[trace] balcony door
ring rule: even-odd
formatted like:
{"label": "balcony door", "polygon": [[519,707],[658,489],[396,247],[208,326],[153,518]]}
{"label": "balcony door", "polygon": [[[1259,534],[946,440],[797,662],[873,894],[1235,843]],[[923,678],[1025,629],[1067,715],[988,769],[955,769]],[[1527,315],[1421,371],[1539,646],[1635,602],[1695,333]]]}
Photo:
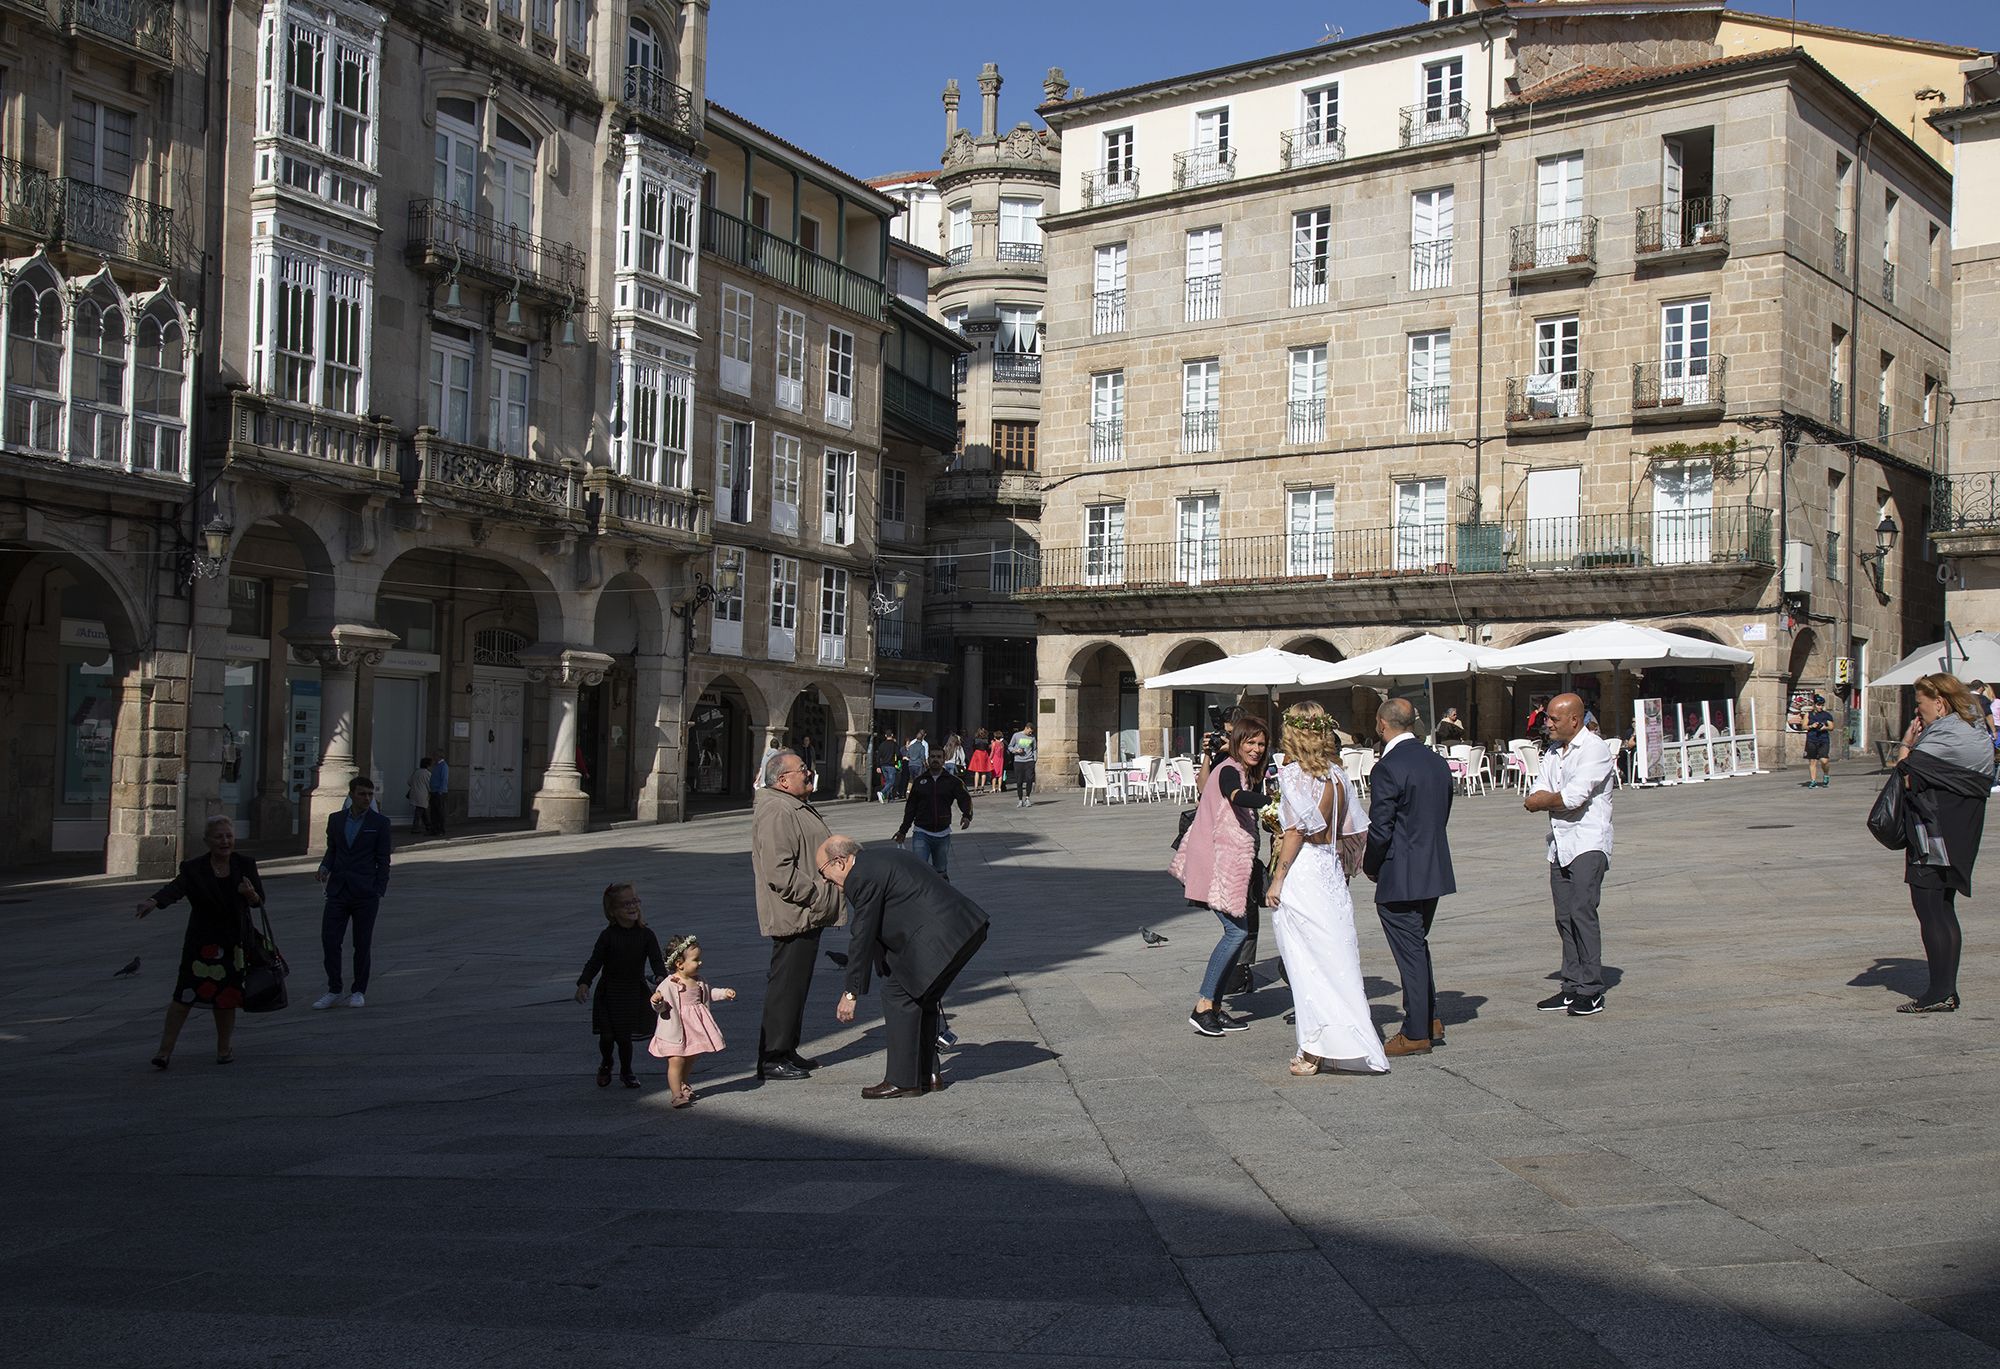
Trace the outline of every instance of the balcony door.
{"label": "balcony door", "polygon": [[1661,403],[1705,404],[1709,402],[1710,301],[1704,298],[1666,304],[1662,308],[1660,394]]}
{"label": "balcony door", "polygon": [[1582,171],[1583,159],[1580,153],[1541,159],[1537,166],[1536,265],[1567,261],[1567,257],[1583,252],[1580,221],[1583,213]]}
{"label": "balcony door", "polygon": [[1580,325],[1577,315],[1566,315],[1537,321],[1537,334],[1535,368],[1528,385],[1529,417],[1533,419],[1578,417]]}
{"label": "balcony door", "polygon": [[1219,576],[1219,495],[1185,496],[1177,501],[1176,540],[1176,558],[1177,580],[1192,586],[1211,582]]}
{"label": "balcony door", "polygon": [[1334,489],[1329,487],[1294,490],[1290,492],[1287,546],[1287,574],[1295,576],[1332,574],[1334,567]]}
{"label": "balcony door", "polygon": [[1085,581],[1089,584],[1115,584],[1123,581],[1125,573],[1125,509],[1123,504],[1090,505],[1086,509],[1086,530],[1084,563]]}
{"label": "balcony door", "polygon": [[1569,565],[1574,561],[1579,545],[1579,509],[1582,472],[1580,466],[1529,471],[1526,485],[1526,532],[1522,553],[1528,565],[1535,567]]}
{"label": "balcony door", "polygon": [[1423,124],[1431,126],[1446,124],[1462,117],[1464,102],[1463,60],[1457,57],[1426,64],[1423,69]]}
{"label": "balcony door", "polygon": [[1657,465],[1654,470],[1654,564],[1688,564],[1709,560],[1713,497],[1713,471],[1708,461],[1686,461]]}
{"label": "balcony door", "polygon": [[472,101],[443,97],[438,101],[434,142],[434,175],[433,196],[466,215],[476,212],[479,137],[475,125],[477,108]]}
{"label": "balcony door", "polygon": [[1446,559],[1446,483],[1443,478],[1398,482],[1396,488],[1394,538],[1397,570],[1423,570],[1441,563]]}
{"label": "balcony door", "polygon": [[72,100],[63,173],[72,179],[120,194],[131,194],[135,161],[136,119],[133,114],[78,97]]}

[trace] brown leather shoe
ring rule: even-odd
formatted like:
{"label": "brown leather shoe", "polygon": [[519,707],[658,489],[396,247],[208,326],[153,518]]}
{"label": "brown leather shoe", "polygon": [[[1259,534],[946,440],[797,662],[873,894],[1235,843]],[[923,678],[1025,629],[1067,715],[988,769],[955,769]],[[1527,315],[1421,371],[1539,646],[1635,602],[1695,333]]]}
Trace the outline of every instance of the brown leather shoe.
{"label": "brown leather shoe", "polygon": [[1430,1039],[1411,1040],[1400,1032],[1384,1043],[1384,1050],[1386,1055],[1393,1057],[1431,1053],[1433,1046]]}
{"label": "brown leather shoe", "polygon": [[933,1073],[926,1092],[941,1092],[948,1086],[948,1082],[939,1074]]}
{"label": "brown leather shoe", "polygon": [[876,1085],[863,1088],[860,1092],[864,1099],[875,1100],[917,1096],[921,1096],[924,1091],[921,1087],[905,1088],[886,1081]]}
{"label": "brown leather shoe", "polygon": [[1446,1044],[1442,1023],[1440,1019],[1434,1017],[1431,1022],[1431,1041],[1434,1046],[1442,1046]]}

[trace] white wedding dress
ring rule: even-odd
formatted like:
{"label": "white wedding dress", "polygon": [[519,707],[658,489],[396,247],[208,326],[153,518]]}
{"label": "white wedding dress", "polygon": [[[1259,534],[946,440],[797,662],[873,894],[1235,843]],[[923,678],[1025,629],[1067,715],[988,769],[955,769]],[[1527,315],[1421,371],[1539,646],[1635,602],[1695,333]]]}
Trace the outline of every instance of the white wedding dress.
{"label": "white wedding dress", "polygon": [[[1335,844],[1304,843],[1283,881],[1281,900],[1271,919],[1293,997],[1299,1051],[1319,1058],[1330,1067],[1355,1072],[1386,1073],[1390,1068],[1371,1014],[1361,971],[1352,900]],[[1319,808],[1325,785],[1291,762],[1279,772],[1281,825],[1312,836],[1327,828]],[[1369,822],[1351,781],[1336,765],[1330,776],[1346,790],[1343,835],[1366,831]]]}

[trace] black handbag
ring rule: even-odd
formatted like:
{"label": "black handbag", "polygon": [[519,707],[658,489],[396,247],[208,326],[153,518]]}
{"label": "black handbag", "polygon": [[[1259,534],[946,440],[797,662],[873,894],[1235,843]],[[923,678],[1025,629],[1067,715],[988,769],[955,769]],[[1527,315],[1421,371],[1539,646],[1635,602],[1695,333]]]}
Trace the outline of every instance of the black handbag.
{"label": "black handbag", "polygon": [[1182,844],[1188,831],[1197,815],[1198,809],[1188,809],[1180,813],[1177,834],[1170,844],[1170,849],[1178,850]]}
{"label": "black handbag", "polygon": [[1908,846],[1908,834],[1906,818],[1906,801],[1903,786],[1903,775],[1898,771],[1893,770],[1867,816],[1867,829],[1883,846],[1891,850],[1905,850]]}
{"label": "black handbag", "polygon": [[[247,1013],[265,1013],[279,1011],[289,1006],[285,980],[289,973],[288,963],[275,944],[266,910],[260,908],[262,954],[260,959],[248,966],[244,981],[242,1010]],[[260,929],[253,923],[250,929],[254,936]]]}

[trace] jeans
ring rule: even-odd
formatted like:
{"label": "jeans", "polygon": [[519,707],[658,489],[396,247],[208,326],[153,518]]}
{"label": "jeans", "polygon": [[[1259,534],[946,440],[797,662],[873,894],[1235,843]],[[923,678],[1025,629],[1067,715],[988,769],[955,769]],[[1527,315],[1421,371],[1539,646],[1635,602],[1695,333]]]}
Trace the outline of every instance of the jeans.
{"label": "jeans", "polygon": [[1222,934],[1210,956],[1198,996],[1212,1003],[1217,1001],[1225,977],[1241,951],[1248,936],[1247,920],[1232,917],[1218,911],[1216,915],[1222,926]]}
{"label": "jeans", "polygon": [[921,830],[913,830],[913,853],[920,859],[925,861],[942,877],[949,879],[948,868],[951,835],[949,832],[933,836]]}
{"label": "jeans", "polygon": [[322,923],[322,948],[329,992],[342,993],[342,949],[350,920],[353,927],[353,968],[352,991],[365,994],[370,974],[372,936],[379,908],[379,900],[375,898],[340,898],[328,897],[325,902]]}
{"label": "jeans", "polygon": [[1015,785],[1018,799],[1026,800],[1032,797],[1035,783],[1035,761],[1022,761],[1015,764]]}

